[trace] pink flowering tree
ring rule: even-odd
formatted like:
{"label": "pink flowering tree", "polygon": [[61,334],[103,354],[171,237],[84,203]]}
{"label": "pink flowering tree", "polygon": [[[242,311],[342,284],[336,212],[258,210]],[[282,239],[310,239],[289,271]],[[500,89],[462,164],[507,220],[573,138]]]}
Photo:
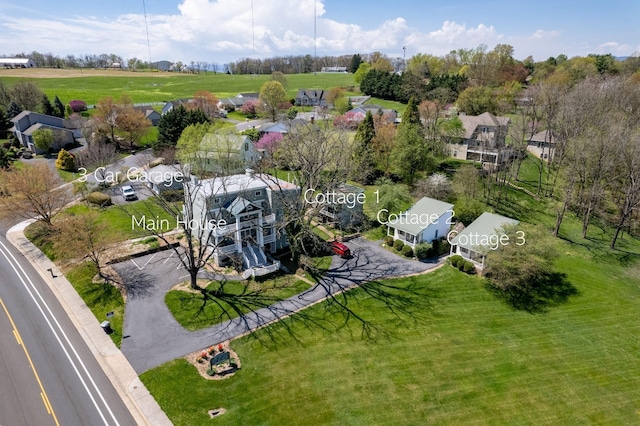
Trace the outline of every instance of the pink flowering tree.
{"label": "pink flowering tree", "polygon": [[277,149],[283,139],[283,135],[280,133],[265,133],[258,141],[256,144],[256,148],[260,149],[264,149],[271,154]]}
{"label": "pink flowering tree", "polygon": [[257,116],[259,105],[260,107],[260,101],[257,99],[250,99],[244,103],[240,109],[240,112],[246,115],[251,118],[253,118]]}

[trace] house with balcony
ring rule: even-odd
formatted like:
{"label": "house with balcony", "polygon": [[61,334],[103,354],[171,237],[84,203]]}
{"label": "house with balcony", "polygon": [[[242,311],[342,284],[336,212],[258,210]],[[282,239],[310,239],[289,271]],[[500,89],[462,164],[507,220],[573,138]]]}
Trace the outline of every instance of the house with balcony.
{"label": "house with balcony", "polygon": [[195,179],[185,184],[185,195],[189,195],[192,211],[185,217],[190,217],[194,234],[199,236],[202,244],[207,244],[213,251],[213,260],[220,266],[232,264],[243,268],[243,277],[267,275],[280,269],[280,262],[271,258],[271,254],[288,246],[287,236],[281,226],[287,201],[300,196],[300,187],[267,174],[257,174],[248,168],[245,173],[202,180]]}
{"label": "house with balcony", "polygon": [[502,164],[513,155],[513,150],[506,145],[506,137],[510,120],[508,117],[502,117],[486,112],[478,116],[460,115],[459,118],[462,122],[464,127],[464,136],[457,138],[452,138],[448,144],[449,153],[452,157],[464,160],[479,162],[485,165],[491,165],[496,166]]}

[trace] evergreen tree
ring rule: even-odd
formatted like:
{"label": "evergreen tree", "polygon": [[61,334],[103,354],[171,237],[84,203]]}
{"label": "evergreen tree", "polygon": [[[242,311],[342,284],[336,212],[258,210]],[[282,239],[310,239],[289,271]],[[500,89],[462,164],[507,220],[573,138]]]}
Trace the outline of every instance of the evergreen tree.
{"label": "evergreen tree", "polygon": [[375,130],[373,116],[368,110],[364,119],[360,124],[354,137],[355,147],[354,154],[356,162],[359,166],[355,171],[355,178],[365,184],[371,184],[375,178],[376,172],[372,142],[375,137]]}
{"label": "evergreen tree", "polygon": [[54,116],[55,114],[54,108],[46,94],[43,94],[42,103],[41,105],[43,114],[46,115]]}
{"label": "evergreen tree", "polygon": [[201,109],[188,110],[182,105],[174,108],[163,116],[160,120],[158,126],[158,139],[155,147],[156,150],[167,147],[175,147],[184,129],[191,124],[202,123],[210,123],[211,121]]}
{"label": "evergreen tree", "polygon": [[6,139],[7,137],[8,131],[11,126],[11,122],[10,122],[6,112],[1,106],[0,108],[0,139]]}
{"label": "evergreen tree", "polygon": [[419,110],[414,97],[410,97],[407,107],[403,113],[402,118],[402,125],[409,124],[418,125],[416,126],[422,127],[422,123],[421,123]]}
{"label": "evergreen tree", "polygon": [[65,117],[65,107],[57,95],[56,95],[54,99],[54,114],[56,117],[63,118]]}
{"label": "evergreen tree", "polygon": [[348,68],[348,71],[353,74],[357,71],[359,67],[362,62],[362,58],[361,58],[360,54],[354,54],[351,59],[350,64]]}
{"label": "evergreen tree", "polygon": [[22,112],[22,110],[16,102],[12,101],[11,101],[7,110],[7,118],[10,120],[17,116],[18,115]]}

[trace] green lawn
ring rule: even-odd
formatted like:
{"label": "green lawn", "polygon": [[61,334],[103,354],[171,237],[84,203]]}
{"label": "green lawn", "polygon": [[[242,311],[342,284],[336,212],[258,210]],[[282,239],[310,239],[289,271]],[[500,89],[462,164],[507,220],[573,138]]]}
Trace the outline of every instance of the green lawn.
{"label": "green lawn", "polygon": [[[512,308],[489,291],[483,278],[467,275],[447,266],[427,275],[378,283],[346,293],[350,309],[373,324],[372,338],[363,338],[360,323],[352,316],[345,327],[343,312],[333,303],[318,304],[304,311],[304,318],[297,316],[258,332],[258,340],[248,336],[232,343],[242,360],[242,370],[229,380],[206,382],[183,360],[175,360],[140,376],[175,424],[205,425],[211,422],[205,411],[222,406],[229,411],[215,421],[220,424],[334,424],[339,425],[408,424],[637,424],[640,420],[640,320],[640,241],[626,236],[617,251],[607,249],[610,233],[594,226],[587,241],[579,238],[580,222],[569,215],[555,244],[559,254],[557,266],[577,292],[564,303],[548,307],[544,312],[534,314]],[[540,206],[530,214],[549,227],[553,213]],[[510,194],[513,213],[523,211],[519,193]],[[396,317],[390,307],[405,301],[407,310]],[[391,285],[399,286],[380,299],[376,290]],[[316,318],[316,325],[309,327],[309,317]]]}
{"label": "green lawn", "polygon": [[[122,329],[124,317],[124,301],[119,290],[111,284],[93,283],[92,279],[96,275],[97,271],[94,265],[90,263],[84,263],[75,267],[66,274],[67,278],[72,285],[99,322],[108,320],[113,331],[110,335],[115,344],[119,347],[122,339]],[[105,315],[109,312],[114,312],[113,316],[109,318]]]}
{"label": "green lawn", "polygon": [[[237,309],[244,313],[248,313],[253,309],[258,309],[262,307],[259,303],[252,303],[246,298],[237,302],[228,303],[220,300],[206,300],[200,292],[189,292],[181,290],[172,290],[165,295],[165,301],[174,318],[185,328],[192,331],[208,327],[239,316]],[[309,284],[292,276],[291,275],[265,280],[244,282],[230,281],[224,284],[223,292],[230,295],[240,295],[247,290],[245,286],[249,285],[249,291],[264,290],[260,297],[265,297],[262,302],[266,300],[273,304],[278,300],[282,300],[300,293],[309,288]],[[220,282],[211,282],[206,289],[210,291],[220,290]],[[245,305],[241,303],[250,303]]]}
{"label": "green lawn", "polygon": [[[1,80],[10,85],[18,81],[30,81],[35,83],[52,99],[57,95],[65,104],[74,99],[82,99],[89,105],[94,105],[102,98],[108,95],[117,98],[126,93],[135,102],[163,102],[175,99],[192,97],[197,91],[204,90],[212,92],[219,98],[236,96],[239,92],[258,92],[262,84],[269,79],[270,75],[246,75],[206,74],[193,75],[162,73],[153,73],[143,76],[118,76],[115,72],[113,76],[94,76],[70,78],[39,78],[0,77]],[[320,73],[316,74],[294,74],[285,76],[288,80],[287,97],[294,98],[298,89],[316,88],[323,89],[339,86],[350,86],[354,84],[352,74],[341,74]]]}

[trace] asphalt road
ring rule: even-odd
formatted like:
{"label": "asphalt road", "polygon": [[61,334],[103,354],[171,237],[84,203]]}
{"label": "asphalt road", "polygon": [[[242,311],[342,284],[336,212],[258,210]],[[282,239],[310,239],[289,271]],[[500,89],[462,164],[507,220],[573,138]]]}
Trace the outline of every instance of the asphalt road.
{"label": "asphalt road", "polygon": [[4,238],[0,236],[0,337],[0,425],[136,425],[134,420],[91,352],[49,288],[33,268]]}

